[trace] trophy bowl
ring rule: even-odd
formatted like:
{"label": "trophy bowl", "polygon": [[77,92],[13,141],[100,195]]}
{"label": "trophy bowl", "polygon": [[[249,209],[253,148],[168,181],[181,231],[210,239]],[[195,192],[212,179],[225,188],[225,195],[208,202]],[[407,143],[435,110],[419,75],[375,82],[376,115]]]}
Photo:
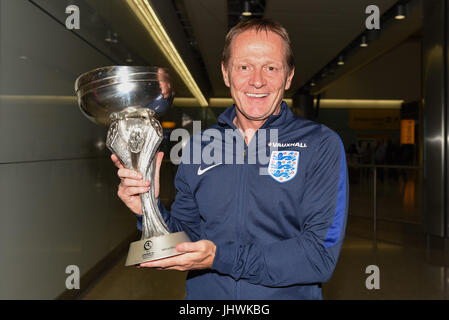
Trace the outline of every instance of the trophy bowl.
{"label": "trophy bowl", "polygon": [[75,88],[78,98],[78,103],[83,114],[90,120],[97,124],[108,125],[111,123],[110,114],[121,111],[127,107],[132,106],[151,109],[157,114],[165,112],[170,106],[173,100],[174,95],[169,74],[164,68],[145,66],[109,66],[92,70],[79,76],[75,83]]}
{"label": "trophy bowl", "polygon": [[[110,66],[98,68],[83,74],[76,79],[75,86],[79,106],[83,114],[90,120],[99,125],[109,125],[106,143],[107,147],[118,157],[125,168],[136,170],[141,173],[145,180],[154,181],[155,177],[156,159],[155,155],[163,137],[162,127],[155,116],[162,113],[170,107],[174,96],[169,75],[165,69],[156,67],[134,66]],[[131,243],[125,266],[133,265],[181,254],[175,248],[178,242],[191,241],[185,232],[171,233],[160,213],[152,182],[149,191],[140,195],[142,206],[142,239]]]}

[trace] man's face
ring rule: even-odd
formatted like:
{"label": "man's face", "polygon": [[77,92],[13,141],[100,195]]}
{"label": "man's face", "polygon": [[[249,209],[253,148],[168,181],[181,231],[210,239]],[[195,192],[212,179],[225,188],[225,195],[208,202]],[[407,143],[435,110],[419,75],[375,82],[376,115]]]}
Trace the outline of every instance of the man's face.
{"label": "man's face", "polygon": [[286,50],[284,41],[280,36],[272,32],[257,32],[254,30],[249,30],[240,34],[234,38],[231,44],[231,53],[227,68],[222,63],[222,69],[225,85],[230,88],[231,94],[237,108],[247,119],[254,120],[263,120],[272,114],[277,113],[280,109],[281,102],[283,98],[285,90],[289,89],[294,74],[294,70],[289,70],[286,60]]}

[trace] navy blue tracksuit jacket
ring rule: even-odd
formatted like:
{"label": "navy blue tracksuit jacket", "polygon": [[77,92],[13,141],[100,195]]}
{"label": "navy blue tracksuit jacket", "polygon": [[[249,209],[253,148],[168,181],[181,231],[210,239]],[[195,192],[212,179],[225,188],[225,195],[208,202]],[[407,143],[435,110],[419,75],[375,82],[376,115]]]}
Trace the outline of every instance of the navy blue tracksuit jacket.
{"label": "navy blue tracksuit jacket", "polygon": [[[189,271],[186,283],[187,299],[322,299],[321,284],[329,280],[335,268],[344,237],[347,219],[348,197],[348,181],[344,147],[337,134],[325,126],[294,115],[283,101],[280,113],[269,117],[261,129],[277,130],[278,136],[275,143],[267,133],[263,139],[260,128],[247,147],[241,134],[234,134],[229,140],[229,132],[236,128],[233,122],[236,113],[233,105],[219,116],[217,124],[212,126],[216,131],[210,140],[205,130],[202,139],[197,134],[185,149],[175,180],[177,194],[170,212],[159,206],[164,219],[172,232],[185,230],[193,241],[207,239],[215,243],[217,247],[212,269]],[[216,163],[204,163],[204,159],[194,162],[194,144],[204,149],[212,142],[222,146],[222,150],[215,148],[215,155],[222,153],[222,159]],[[230,145],[238,146],[240,142],[244,149],[242,162],[236,159],[238,153]],[[269,162],[251,161],[258,152],[266,153]],[[228,164],[230,157],[234,160],[233,164]]]}

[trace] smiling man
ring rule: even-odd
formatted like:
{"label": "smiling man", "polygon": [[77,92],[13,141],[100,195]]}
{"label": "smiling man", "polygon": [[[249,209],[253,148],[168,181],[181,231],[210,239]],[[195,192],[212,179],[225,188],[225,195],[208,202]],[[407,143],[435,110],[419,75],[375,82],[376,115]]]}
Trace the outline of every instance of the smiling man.
{"label": "smiling man", "polygon": [[261,28],[250,28],[246,31],[237,34],[238,28],[230,32],[227,38],[223,56],[222,71],[225,84],[229,87],[237,109],[235,121],[239,129],[259,129],[270,115],[279,113],[281,109],[281,103],[284,96],[284,91],[289,89],[294,73],[292,53],[287,45],[288,41],[287,33],[283,34],[282,29],[277,33]]}
{"label": "smiling man", "polygon": [[[239,24],[231,29],[226,38],[222,66],[223,77],[235,103],[220,115],[217,124],[211,127],[223,137],[231,129],[241,133],[233,138],[243,143],[245,152],[242,164],[201,163],[196,165],[185,156],[181,162],[175,180],[177,195],[170,212],[159,206],[165,221],[172,232],[185,230],[193,241],[178,244],[176,249],[185,253],[178,256],[142,264],[141,266],[162,269],[189,271],[186,283],[187,299],[321,299],[321,284],[330,278],[336,265],[343,241],[346,226],[348,197],[347,170],[343,145],[338,135],[323,125],[295,116],[283,101],[284,93],[290,86],[294,73],[293,56],[288,35],[285,29],[277,23],[266,19],[253,19]],[[141,215],[140,193],[148,192],[149,181],[144,181],[133,172],[122,167],[116,156],[112,154],[112,159],[119,169],[118,174],[122,181],[119,186],[118,195],[134,213]],[[249,163],[251,152],[266,152],[270,163]],[[277,130],[278,142],[263,141],[261,131]],[[159,193],[159,177],[154,180],[156,197]],[[194,137],[186,148],[191,148],[195,141]],[[158,154],[159,167],[163,157]],[[235,161],[238,151],[231,155]],[[220,142],[224,145],[228,142],[224,138]]]}

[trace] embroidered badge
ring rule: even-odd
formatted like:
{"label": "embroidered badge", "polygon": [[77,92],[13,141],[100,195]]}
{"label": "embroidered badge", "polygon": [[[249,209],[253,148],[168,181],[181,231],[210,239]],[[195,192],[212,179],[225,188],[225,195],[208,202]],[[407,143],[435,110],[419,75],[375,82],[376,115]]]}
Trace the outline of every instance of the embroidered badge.
{"label": "embroidered badge", "polygon": [[271,177],[277,181],[282,183],[290,180],[296,175],[298,166],[299,158],[299,151],[272,151],[268,167],[268,171]]}

